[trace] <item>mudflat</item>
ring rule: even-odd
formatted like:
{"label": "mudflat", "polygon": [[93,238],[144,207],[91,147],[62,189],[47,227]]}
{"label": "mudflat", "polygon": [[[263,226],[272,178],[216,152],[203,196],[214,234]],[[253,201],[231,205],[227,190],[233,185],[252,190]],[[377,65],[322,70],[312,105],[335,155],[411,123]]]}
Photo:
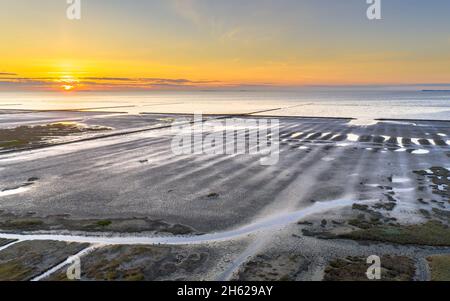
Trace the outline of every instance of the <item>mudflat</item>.
{"label": "mudflat", "polygon": [[[26,141],[24,145],[2,145],[0,152],[0,238],[39,241],[75,242],[79,244],[106,244],[106,249],[101,248],[88,254],[83,279],[151,280],[184,279],[191,270],[200,271],[197,279],[206,280],[240,279],[249,280],[332,280],[336,266],[348,267],[350,272],[364,270],[363,256],[376,254],[385,259],[391,280],[430,279],[427,257],[450,252],[450,199],[448,186],[450,177],[450,121],[383,120],[371,125],[356,125],[349,119],[280,117],[280,161],[272,166],[261,166],[258,156],[248,155],[174,155],[171,149],[172,132],[169,124],[179,116],[171,114],[122,115],[118,114],[89,116],[89,120],[84,120],[86,112],[70,113],[70,118],[79,118],[77,129],[95,129],[95,133],[89,130],[69,131],[70,142],[56,139],[38,147]],[[47,129],[66,120],[60,111],[59,120],[40,124],[39,113],[31,114],[26,130],[28,140],[33,141],[33,131]],[[111,258],[128,266],[113,273],[110,266],[99,270],[97,259]],[[165,276],[156,277],[150,271],[139,269],[139,258],[166,271]],[[26,128],[10,125],[0,132],[21,133]],[[217,243],[237,245],[227,251],[217,251]],[[403,266],[391,266],[394,260],[387,255],[398,256]],[[156,252],[162,261],[156,262],[146,258]],[[211,265],[210,257],[220,261],[221,265]],[[162,249],[154,249],[156,244],[162,242]]]}

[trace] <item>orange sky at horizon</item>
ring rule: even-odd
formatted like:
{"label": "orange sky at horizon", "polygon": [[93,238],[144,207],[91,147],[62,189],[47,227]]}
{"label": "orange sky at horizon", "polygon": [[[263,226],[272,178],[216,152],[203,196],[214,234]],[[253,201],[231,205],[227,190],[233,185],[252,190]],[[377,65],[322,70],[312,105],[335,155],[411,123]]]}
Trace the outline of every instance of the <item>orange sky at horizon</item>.
{"label": "orange sky at horizon", "polygon": [[0,9],[0,24],[2,39],[0,50],[0,91],[9,89],[74,91],[82,90],[201,89],[253,87],[293,87],[315,85],[398,85],[450,83],[450,22],[444,9],[450,8],[449,2],[437,0],[435,7],[425,7],[419,4],[405,12],[398,3],[385,3],[383,20],[376,22],[365,19],[366,1],[352,0],[339,4],[331,0],[303,1],[286,0],[236,1],[198,0],[110,1],[92,0],[83,2],[82,20],[70,21],[65,16],[66,2],[57,0],[43,0],[38,2],[22,0],[4,0],[1,5],[6,5],[6,9]]}

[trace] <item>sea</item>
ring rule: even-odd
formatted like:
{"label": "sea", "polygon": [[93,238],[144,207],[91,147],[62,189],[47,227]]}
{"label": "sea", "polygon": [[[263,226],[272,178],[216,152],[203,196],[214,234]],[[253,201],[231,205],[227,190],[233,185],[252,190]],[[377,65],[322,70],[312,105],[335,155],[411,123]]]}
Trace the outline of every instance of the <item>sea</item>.
{"label": "sea", "polygon": [[0,92],[0,112],[36,110],[45,111],[58,110],[74,110],[116,112],[132,114],[147,113],[225,114],[252,114],[256,116],[286,116],[354,118],[362,121],[380,119],[402,119],[441,120],[450,121],[450,90],[388,90],[377,89],[373,90],[345,89],[299,89],[301,90],[278,91],[273,90],[261,91],[242,90],[238,91],[164,91],[129,92]]}

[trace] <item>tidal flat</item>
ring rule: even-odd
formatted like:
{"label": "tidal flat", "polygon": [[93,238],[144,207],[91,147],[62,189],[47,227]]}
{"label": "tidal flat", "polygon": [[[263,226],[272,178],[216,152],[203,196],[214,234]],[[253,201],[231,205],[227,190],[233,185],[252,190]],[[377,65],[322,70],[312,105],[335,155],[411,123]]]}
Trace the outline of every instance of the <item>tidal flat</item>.
{"label": "tidal flat", "polygon": [[[165,114],[127,114],[106,112],[12,112],[2,111],[0,157],[0,279],[33,280],[89,246],[95,246],[94,250],[81,257],[81,280],[270,280],[285,281],[308,280],[365,280],[366,258],[374,254],[381,258],[385,279],[402,281],[439,279],[450,280],[441,267],[446,265],[446,257],[450,252],[450,197],[449,193],[450,165],[450,121],[401,121],[381,120],[369,125],[354,125],[351,119],[329,118],[280,117],[280,158],[277,165],[262,166],[257,155],[174,155],[171,149],[173,134],[169,125],[179,117],[192,118],[188,115]],[[45,277],[41,280],[65,280],[65,264]],[[207,118],[230,118],[235,116],[211,116]],[[238,118],[256,118],[249,114]],[[22,141],[12,146],[10,141]]]}

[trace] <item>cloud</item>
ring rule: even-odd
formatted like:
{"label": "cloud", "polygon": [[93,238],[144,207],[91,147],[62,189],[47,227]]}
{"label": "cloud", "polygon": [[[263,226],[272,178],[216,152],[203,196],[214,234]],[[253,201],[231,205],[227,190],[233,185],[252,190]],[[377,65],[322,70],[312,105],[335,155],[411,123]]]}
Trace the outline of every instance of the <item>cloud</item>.
{"label": "cloud", "polygon": [[[80,77],[75,80],[70,82],[70,84],[76,86],[78,90],[142,90],[161,89],[204,88],[213,85],[219,86],[223,84],[217,81],[205,80],[176,79],[162,78],[142,78],[120,77]],[[4,74],[0,76],[0,88],[9,90],[13,89],[36,90],[59,90],[64,82],[60,77],[30,77],[8,76]]]}
{"label": "cloud", "polygon": [[129,81],[133,80],[131,78],[119,77],[83,77],[83,79],[88,80],[96,80],[101,81],[105,80],[110,81]]}
{"label": "cloud", "polygon": [[15,73],[4,72],[0,72],[0,76],[17,76],[17,74]]}
{"label": "cloud", "polygon": [[212,38],[218,39],[219,41],[234,37],[241,30],[241,26],[234,24],[227,18],[225,18],[219,14],[215,10],[207,9],[207,2],[203,2],[196,0],[172,0],[172,7],[176,14],[194,25],[200,30],[207,33]]}
{"label": "cloud", "polygon": [[82,77],[81,80],[98,81],[100,82],[105,81],[119,82],[117,83],[120,84],[120,82],[133,82],[145,84],[175,84],[180,85],[199,84],[203,84],[218,83],[218,81],[198,81],[186,79],[178,79],[156,78],[139,78],[117,77]]}
{"label": "cloud", "polygon": [[[447,90],[450,85],[450,83],[426,83],[379,85],[285,85],[268,82],[238,83],[226,82],[211,80],[201,80],[158,78],[106,77],[79,77],[76,81],[69,83],[75,86],[77,91],[139,91],[162,90],[195,90],[199,91],[204,90],[212,91],[255,90],[274,90],[278,89],[285,90],[304,88],[328,88],[333,89],[345,87],[350,88],[393,88],[397,87],[408,88],[417,90],[430,88]],[[4,72],[0,74],[0,91],[49,91],[61,90],[64,83],[60,77],[21,77]]]}
{"label": "cloud", "polygon": [[193,23],[198,26],[202,25],[204,21],[204,19],[200,13],[197,7],[197,1],[195,0],[175,0],[171,3],[173,3],[173,7],[176,13],[185,19]]}

